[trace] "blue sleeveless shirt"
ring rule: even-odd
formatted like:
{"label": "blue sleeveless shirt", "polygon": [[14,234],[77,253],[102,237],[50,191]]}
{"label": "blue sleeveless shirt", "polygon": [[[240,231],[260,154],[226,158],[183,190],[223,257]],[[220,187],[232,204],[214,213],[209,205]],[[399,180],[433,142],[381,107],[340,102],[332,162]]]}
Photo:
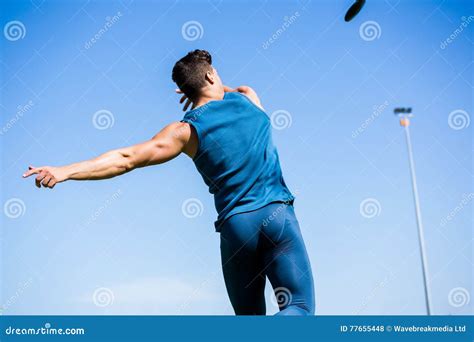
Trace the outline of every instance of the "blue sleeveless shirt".
{"label": "blue sleeveless shirt", "polygon": [[214,195],[214,201],[218,216],[215,226],[218,232],[226,219],[235,214],[255,210],[273,202],[293,202],[294,197],[287,187],[283,179],[277,151],[272,141],[270,120],[264,111],[259,108],[244,95],[236,92],[225,93],[223,100],[211,101],[206,104],[186,113],[182,121],[191,124],[194,128],[199,140],[197,152],[193,160],[198,171],[209,188],[209,192]]}

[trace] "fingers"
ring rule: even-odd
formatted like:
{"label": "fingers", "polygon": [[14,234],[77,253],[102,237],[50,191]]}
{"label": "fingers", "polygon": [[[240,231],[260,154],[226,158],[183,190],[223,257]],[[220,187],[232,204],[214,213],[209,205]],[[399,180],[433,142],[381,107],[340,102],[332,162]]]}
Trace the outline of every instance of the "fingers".
{"label": "fingers", "polygon": [[42,182],[42,184],[44,187],[52,189],[57,183],[56,179],[53,177],[51,177],[46,183],[46,180]]}
{"label": "fingers", "polygon": [[53,176],[48,174],[46,176],[41,183],[42,186],[44,187],[48,187],[48,183],[52,182],[53,178]]}
{"label": "fingers", "polygon": [[179,89],[176,89],[175,92],[179,94],[183,94],[179,101],[180,105],[181,104],[185,103],[183,109],[183,111],[187,111],[187,110],[193,102],[183,93],[184,92]]}
{"label": "fingers", "polygon": [[44,171],[41,171],[38,175],[35,180],[35,183],[38,188],[41,188],[41,183],[43,180],[47,175],[47,171],[43,170]]}
{"label": "fingers", "polygon": [[176,93],[181,94],[183,94],[184,95],[180,98],[179,103],[181,104],[185,103],[183,108],[183,112],[184,110],[185,112],[192,103],[192,101],[179,89],[175,89]]}
{"label": "fingers", "polygon": [[35,179],[35,185],[39,188],[43,187],[48,188],[53,188],[57,182],[57,181],[53,174],[48,170],[42,170]]}
{"label": "fingers", "polygon": [[32,166],[29,166],[28,171],[27,171],[23,174],[23,178],[26,178],[34,174],[39,174],[37,173],[41,172],[42,168],[36,168]]}
{"label": "fingers", "polygon": [[41,186],[52,189],[57,184],[57,180],[54,175],[51,171],[49,167],[40,167],[36,168],[32,166],[29,166],[28,171],[27,171],[23,174],[23,178],[26,178],[32,175],[37,174],[37,176],[35,179],[35,185],[39,188],[41,188]]}
{"label": "fingers", "polygon": [[186,111],[191,104],[193,102],[189,99],[188,98],[183,108],[183,111]]}

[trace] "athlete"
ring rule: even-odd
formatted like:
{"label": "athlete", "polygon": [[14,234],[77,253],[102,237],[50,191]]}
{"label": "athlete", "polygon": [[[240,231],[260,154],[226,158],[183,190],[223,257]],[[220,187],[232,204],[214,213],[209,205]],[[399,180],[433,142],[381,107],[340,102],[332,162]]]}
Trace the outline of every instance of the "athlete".
{"label": "athlete", "polygon": [[315,308],[313,279],[310,264],[293,206],[294,197],[283,180],[277,151],[272,142],[270,122],[255,91],[245,85],[232,89],[223,85],[207,50],[194,50],[178,61],[172,70],[172,78],[183,95],[180,102],[185,103],[183,111],[192,106],[181,121],[169,124],[150,140],[136,145],[110,151],[90,160],[59,167],[30,167],[22,177],[36,176],[35,182],[37,187],[54,188],[56,184],[69,180],[98,180],[111,178],[139,168],[167,162],[184,152],[190,157],[213,195],[218,216],[214,226],[220,234],[222,267],[227,291],[236,315],[266,315],[264,291],[266,278],[270,279],[282,315],[313,315]]}

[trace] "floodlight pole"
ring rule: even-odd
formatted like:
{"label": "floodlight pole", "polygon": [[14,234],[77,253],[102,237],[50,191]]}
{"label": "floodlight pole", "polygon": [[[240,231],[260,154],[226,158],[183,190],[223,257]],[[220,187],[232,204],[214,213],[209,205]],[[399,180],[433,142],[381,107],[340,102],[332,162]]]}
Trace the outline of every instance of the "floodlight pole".
{"label": "floodlight pole", "polygon": [[428,273],[427,258],[425,248],[424,232],[423,227],[417,184],[414,161],[409,127],[410,123],[409,117],[412,117],[411,108],[396,108],[395,112],[400,118],[400,125],[404,128],[408,152],[411,177],[412,182],[413,194],[418,232],[418,237],[421,260],[425,299],[427,315],[431,315],[431,311],[430,300],[431,296],[428,284]]}

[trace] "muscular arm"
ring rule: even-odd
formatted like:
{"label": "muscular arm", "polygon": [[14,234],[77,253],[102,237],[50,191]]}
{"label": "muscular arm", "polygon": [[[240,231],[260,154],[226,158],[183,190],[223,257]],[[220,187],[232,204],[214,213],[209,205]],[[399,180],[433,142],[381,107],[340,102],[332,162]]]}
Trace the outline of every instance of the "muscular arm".
{"label": "muscular arm", "polygon": [[137,168],[164,163],[174,158],[182,152],[189,153],[190,146],[188,146],[191,136],[191,129],[188,123],[176,122],[167,126],[150,140],[133,146],[118,149],[107,152],[93,159],[80,162],[60,167],[45,166],[36,168],[30,166],[29,170],[22,176],[25,178],[37,173],[36,184],[39,187],[47,187],[52,188],[58,183],[68,180],[98,180],[111,178],[133,170]]}

